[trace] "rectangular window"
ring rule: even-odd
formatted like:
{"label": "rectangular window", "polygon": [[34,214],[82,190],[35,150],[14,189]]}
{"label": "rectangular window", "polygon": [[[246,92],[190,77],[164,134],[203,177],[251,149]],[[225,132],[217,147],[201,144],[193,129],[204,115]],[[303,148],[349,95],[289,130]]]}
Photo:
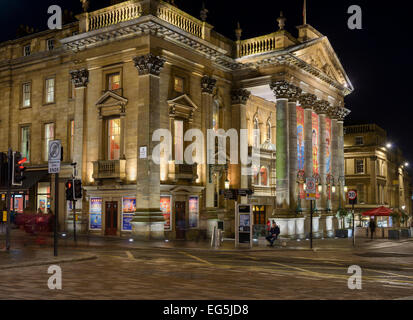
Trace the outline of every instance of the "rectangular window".
{"label": "rectangular window", "polygon": [[120,89],[121,85],[120,80],[120,73],[114,73],[109,75],[108,76],[108,90],[112,91],[115,90]]}
{"label": "rectangular window", "polygon": [[364,140],[362,136],[358,137],[356,137],[355,140],[355,145],[362,145],[364,144]]}
{"label": "rectangular window", "polygon": [[20,149],[23,157],[27,158],[27,161],[30,162],[30,126],[23,126],[25,127],[21,127],[21,147]]}
{"label": "rectangular window", "polygon": [[114,119],[110,119],[108,122],[108,160],[119,160],[120,158],[120,147],[121,143],[120,128],[120,118],[116,118]]}
{"label": "rectangular window", "polygon": [[45,93],[45,99],[46,103],[54,103],[55,97],[55,79],[53,78],[48,78],[50,79],[46,79],[46,83],[45,88],[46,88]]}
{"label": "rectangular window", "polygon": [[177,161],[181,163],[183,162],[183,121],[181,120],[175,120],[174,123],[174,137],[175,157],[175,161]]}
{"label": "rectangular window", "polygon": [[184,79],[180,77],[175,77],[174,80],[174,91],[180,93],[184,93]]}
{"label": "rectangular window", "polygon": [[70,156],[73,161],[74,149],[74,140],[75,128],[75,124],[74,120],[70,120],[70,139],[69,144],[70,150]]}
{"label": "rectangular window", "polygon": [[54,140],[55,136],[55,124],[53,123],[47,123],[49,124],[45,124],[44,128],[45,132],[45,144],[44,149],[45,151],[44,156],[44,160],[47,161],[48,161],[49,146],[49,141],[50,141]]}
{"label": "rectangular window", "polygon": [[27,45],[23,47],[23,55],[25,56],[29,56],[31,53],[31,46],[29,45]]}
{"label": "rectangular window", "polygon": [[364,160],[362,159],[356,159],[356,174],[363,174],[364,172]]}
{"label": "rectangular window", "polygon": [[24,83],[22,87],[22,93],[23,107],[30,107],[31,103],[31,83]]}
{"label": "rectangular window", "polygon": [[54,49],[55,40],[53,39],[48,39],[47,42],[47,50],[50,51]]}

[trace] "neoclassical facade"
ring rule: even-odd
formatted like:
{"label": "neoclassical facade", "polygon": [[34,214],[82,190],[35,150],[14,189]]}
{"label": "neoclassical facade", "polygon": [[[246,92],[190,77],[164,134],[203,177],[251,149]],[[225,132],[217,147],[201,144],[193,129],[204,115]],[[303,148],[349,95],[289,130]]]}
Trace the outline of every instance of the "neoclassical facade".
{"label": "neoclassical facade", "polygon": [[[304,192],[305,177],[317,178],[317,210],[313,221],[316,235],[332,235],[335,224],[334,216],[345,191],[332,192],[334,186],[344,185],[343,121],[350,111],[344,107],[344,97],[352,92],[353,87],[327,38],[307,23],[298,27],[298,38],[284,29],[285,18],[279,17],[279,30],[267,35],[243,40],[241,27],[236,28],[236,41],[231,40],[216,32],[203,11],[201,19],[190,16],[169,2],[154,0],[129,0],[92,12],[85,12],[77,16],[78,22],[63,26],[62,30],[46,31],[3,43],[0,47],[0,98],[0,150],[5,151],[10,147],[24,153],[29,159],[28,179],[20,190],[22,206],[36,210],[54,206],[54,185],[47,173],[47,142],[54,139],[61,140],[64,152],[59,188],[59,220],[61,229],[73,229],[73,209],[65,200],[64,183],[72,174],[72,163],[76,163],[77,177],[82,179],[85,190],[83,200],[77,203],[77,226],[81,231],[105,235],[132,236],[141,239],[192,239],[206,237],[218,221],[223,221],[227,237],[234,234],[234,201],[226,199],[219,192],[227,187],[251,189],[254,193],[237,201],[253,204],[255,232],[258,237],[268,220],[276,220],[281,226],[282,234],[295,238],[304,238],[308,232],[309,211]],[[229,162],[213,164],[206,162],[207,148],[206,142],[199,163],[185,163],[185,151],[192,141],[184,137],[189,129],[199,129],[206,138],[208,130],[247,130],[248,154],[255,148],[260,150],[260,166],[250,168],[245,164]],[[172,157],[157,164],[151,158],[163,137],[156,137],[157,129],[168,129],[171,135]],[[224,157],[228,158],[229,146]]]}

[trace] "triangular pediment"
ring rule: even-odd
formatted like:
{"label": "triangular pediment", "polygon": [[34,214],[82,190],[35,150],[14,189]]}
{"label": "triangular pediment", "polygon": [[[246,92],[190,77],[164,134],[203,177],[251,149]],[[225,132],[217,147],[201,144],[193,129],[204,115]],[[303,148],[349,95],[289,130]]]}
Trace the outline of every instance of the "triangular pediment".
{"label": "triangular pediment", "polygon": [[106,91],[99,99],[96,103],[96,106],[101,107],[121,106],[125,106],[129,100],[125,98],[112,91]]}
{"label": "triangular pediment", "polygon": [[317,70],[329,78],[340,84],[346,84],[349,89],[352,89],[352,85],[341,63],[327,38],[323,36],[315,41],[311,41],[309,45],[304,47],[300,47],[295,51],[290,52],[299,59]]}
{"label": "triangular pediment", "polygon": [[189,96],[185,94],[172,99],[167,101],[169,105],[173,105],[177,106],[184,107],[192,109],[198,109],[198,106],[188,97]]}

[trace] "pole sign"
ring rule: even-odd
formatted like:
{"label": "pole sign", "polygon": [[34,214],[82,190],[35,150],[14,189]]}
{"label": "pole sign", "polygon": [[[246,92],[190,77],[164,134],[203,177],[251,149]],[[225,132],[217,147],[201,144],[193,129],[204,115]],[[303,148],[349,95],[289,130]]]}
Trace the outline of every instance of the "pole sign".
{"label": "pole sign", "polygon": [[306,200],[316,200],[316,179],[311,177],[312,178],[306,178],[306,191],[305,189],[306,195]]}
{"label": "pole sign", "polygon": [[355,190],[349,190],[347,195],[349,200],[349,203],[352,204],[356,204],[357,202],[357,191]]}
{"label": "pole sign", "polygon": [[51,140],[53,141],[49,141],[48,166],[48,172],[52,174],[55,174],[60,172],[61,152],[61,141],[59,140]]}

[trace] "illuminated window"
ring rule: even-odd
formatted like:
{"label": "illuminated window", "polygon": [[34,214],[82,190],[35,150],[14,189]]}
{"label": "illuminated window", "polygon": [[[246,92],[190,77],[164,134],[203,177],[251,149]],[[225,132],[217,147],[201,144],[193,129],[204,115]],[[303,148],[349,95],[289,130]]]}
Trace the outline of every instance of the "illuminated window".
{"label": "illuminated window", "polygon": [[254,121],[253,141],[253,147],[254,147],[258,148],[260,144],[260,136],[259,127],[259,123],[257,118],[255,118]]}
{"label": "illuminated window", "polygon": [[24,83],[22,88],[23,92],[23,96],[22,94],[23,100],[23,107],[30,107],[31,103],[31,83]]}
{"label": "illuminated window", "polygon": [[23,126],[25,127],[21,127],[21,150],[20,148],[23,157],[27,158],[28,163],[30,160],[30,126]]}
{"label": "illuminated window", "polygon": [[48,182],[40,182],[38,183],[37,194],[37,213],[42,213],[46,214],[47,213],[47,209],[50,209],[50,183]]}
{"label": "illuminated window", "polygon": [[46,79],[46,83],[45,98],[46,103],[53,103],[55,99],[55,79],[53,78],[49,78],[51,79]]}
{"label": "illuminated window", "polygon": [[357,159],[356,162],[356,174],[363,174],[364,172],[364,160],[362,159]]}
{"label": "illuminated window", "polygon": [[184,79],[180,77],[175,77],[174,80],[174,91],[180,93],[184,93]]}
{"label": "illuminated window", "polygon": [[114,73],[109,75],[108,76],[108,90],[112,91],[115,90],[119,89],[121,87],[120,78],[120,73]]}
{"label": "illuminated window", "polygon": [[261,167],[260,172],[260,185],[264,186],[268,186],[268,171],[266,167]]}
{"label": "illuminated window", "polygon": [[184,124],[182,120],[175,120],[174,123],[174,137],[175,157],[175,161],[183,161],[183,126]]}
{"label": "illuminated window", "polygon": [[114,119],[110,119],[108,122],[108,160],[119,160],[120,158],[120,147],[121,143],[120,126],[120,118],[116,118]]}
{"label": "illuminated window", "polygon": [[266,225],[265,208],[265,206],[253,206],[254,221],[254,225]]}
{"label": "illuminated window", "polygon": [[45,124],[44,131],[45,129],[45,144],[44,149],[45,151],[44,156],[44,160],[47,161],[48,161],[49,146],[49,141],[50,141],[54,140],[55,134],[55,124],[53,123],[47,123],[49,124]]}
{"label": "illuminated window", "polygon": [[23,47],[23,55],[25,56],[29,56],[31,53],[31,45],[27,45]]}
{"label": "illuminated window", "polygon": [[216,132],[218,131],[219,127],[219,105],[218,101],[214,101],[213,106],[213,110],[212,125],[212,129]]}

